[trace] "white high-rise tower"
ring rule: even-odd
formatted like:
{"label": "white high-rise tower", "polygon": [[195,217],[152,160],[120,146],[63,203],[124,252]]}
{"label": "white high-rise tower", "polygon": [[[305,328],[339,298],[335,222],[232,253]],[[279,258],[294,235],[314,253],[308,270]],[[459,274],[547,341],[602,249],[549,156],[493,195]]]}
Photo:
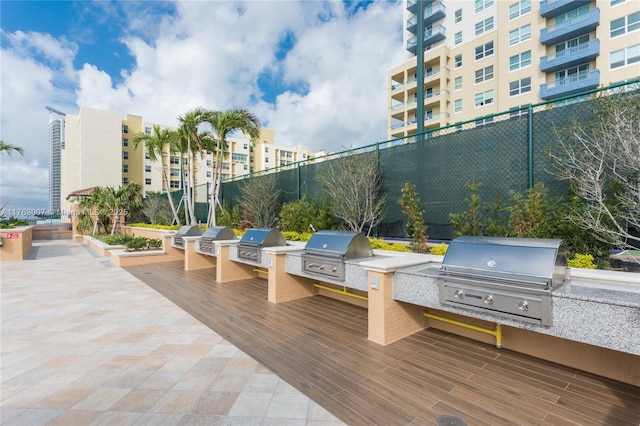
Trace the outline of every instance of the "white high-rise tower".
{"label": "white high-rise tower", "polygon": [[65,133],[65,118],[66,114],[48,106],[45,108],[50,112],[49,121],[49,204],[49,212],[54,213],[59,212],[61,208],[61,150],[64,149]]}

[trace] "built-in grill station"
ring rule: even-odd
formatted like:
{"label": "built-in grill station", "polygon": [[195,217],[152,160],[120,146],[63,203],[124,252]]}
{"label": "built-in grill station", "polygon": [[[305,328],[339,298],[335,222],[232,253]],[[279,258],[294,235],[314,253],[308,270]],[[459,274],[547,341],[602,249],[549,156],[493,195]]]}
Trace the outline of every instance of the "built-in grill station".
{"label": "built-in grill station", "polygon": [[494,314],[500,316],[548,326],[552,326],[551,292],[566,283],[569,279],[566,255],[562,240],[554,239],[543,239],[488,237],[475,237],[465,236],[454,239],[450,244],[438,274],[439,294],[441,304]]}
{"label": "built-in grill station", "polygon": [[248,230],[247,230],[240,240],[237,246],[237,255],[238,259],[247,260],[259,263],[261,263],[261,249],[267,247],[286,246],[286,240],[282,233],[276,228],[253,228]]}
{"label": "built-in grill station", "polygon": [[235,240],[236,238],[235,234],[231,228],[227,226],[216,226],[210,227],[201,235],[198,245],[198,251],[209,254],[215,254],[215,241],[230,240]]}
{"label": "built-in grill station", "polygon": [[311,273],[324,275],[336,279],[345,281],[345,260],[350,259],[373,257],[373,252],[369,241],[363,232],[325,230],[316,232],[312,236],[305,246],[304,252],[301,257],[302,259],[302,271]]}
{"label": "built-in grill station", "polygon": [[199,225],[185,225],[180,228],[172,237],[172,246],[176,248],[183,249],[185,248],[184,243],[184,237],[201,236],[203,232]]}

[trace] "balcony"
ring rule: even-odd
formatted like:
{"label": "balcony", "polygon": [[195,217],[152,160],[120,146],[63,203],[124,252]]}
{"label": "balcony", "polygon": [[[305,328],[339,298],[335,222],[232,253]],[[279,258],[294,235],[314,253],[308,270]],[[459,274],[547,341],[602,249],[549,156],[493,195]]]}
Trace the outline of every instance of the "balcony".
{"label": "balcony", "polygon": [[600,11],[598,7],[590,10],[587,14],[574,18],[569,19],[559,24],[541,29],[540,34],[540,43],[547,46],[554,45],[593,31],[599,25],[600,17]]}
{"label": "balcony", "polygon": [[540,3],[540,15],[543,17],[548,19],[556,17],[565,13],[571,10],[575,9],[591,2],[590,0],[542,0]]}
{"label": "balcony", "polygon": [[407,10],[410,12],[415,14],[415,13],[417,9],[418,0],[407,0]]}
{"label": "balcony", "polygon": [[425,7],[424,14],[424,19],[425,27],[434,23],[442,19],[446,16],[446,9],[444,5],[440,2],[435,2]]}
{"label": "balcony", "polygon": [[544,84],[540,85],[540,97],[545,100],[575,94],[580,92],[598,87],[600,83],[599,80],[599,70],[592,70],[586,72],[578,73],[577,75],[564,78],[549,84]]}
{"label": "balcony", "polygon": [[[430,30],[425,32],[424,41],[424,45],[427,46],[433,44],[446,38],[446,31],[445,27],[441,25],[437,25]],[[407,50],[413,54],[415,54],[417,50],[417,36],[415,36],[410,38],[407,42]]]}
{"label": "balcony", "polygon": [[542,72],[548,73],[585,63],[593,60],[599,55],[600,47],[600,43],[598,38],[587,43],[582,43],[577,46],[566,49],[556,53],[541,57],[540,68]]}

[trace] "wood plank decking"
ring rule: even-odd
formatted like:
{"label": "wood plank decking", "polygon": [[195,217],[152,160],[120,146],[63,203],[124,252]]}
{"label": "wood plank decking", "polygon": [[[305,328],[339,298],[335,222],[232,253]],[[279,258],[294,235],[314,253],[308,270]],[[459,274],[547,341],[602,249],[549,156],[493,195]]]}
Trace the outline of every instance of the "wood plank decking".
{"label": "wood plank decking", "polygon": [[266,280],[256,278],[228,283],[215,283],[215,269],[184,271],[182,262],[170,262],[165,264],[131,267],[127,270],[258,361],[349,425],[435,425],[438,415],[450,414],[460,417],[470,425],[640,425],[640,388],[435,330],[427,329],[385,347],[367,340],[367,310],[320,296],[279,304],[268,303]]}

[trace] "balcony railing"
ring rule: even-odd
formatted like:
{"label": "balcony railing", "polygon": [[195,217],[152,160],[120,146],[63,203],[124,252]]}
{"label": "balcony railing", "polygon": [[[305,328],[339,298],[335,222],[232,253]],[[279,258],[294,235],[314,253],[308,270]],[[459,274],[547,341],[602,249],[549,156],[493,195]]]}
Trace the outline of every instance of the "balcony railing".
{"label": "balcony railing", "polygon": [[424,14],[424,20],[425,26],[430,25],[442,19],[446,16],[446,10],[445,5],[440,2],[435,2],[425,7]]}
{"label": "balcony railing", "polygon": [[549,84],[542,84],[540,87],[540,97],[545,100],[577,93],[598,87],[600,83],[599,80],[599,70],[582,71],[574,75],[559,79]]}
{"label": "balcony railing", "polygon": [[561,23],[541,29],[540,34],[540,43],[547,45],[554,45],[593,31],[599,25],[600,17],[600,12],[599,8],[594,8],[587,13],[577,17],[568,19]]}
{"label": "balcony railing", "polygon": [[563,14],[571,10],[575,9],[591,2],[591,0],[541,0],[540,3],[540,15],[545,18],[549,19]]}
{"label": "balcony railing", "polygon": [[[440,24],[425,32],[424,41],[424,45],[427,46],[435,43],[446,38],[446,31],[445,27]],[[417,50],[417,35],[408,39],[407,44],[407,50],[415,54]]]}
{"label": "balcony railing", "polygon": [[558,70],[567,68],[594,60],[600,54],[600,43],[598,39],[595,39],[588,42],[577,45],[552,54],[541,57],[540,68],[542,72],[554,72]]}

